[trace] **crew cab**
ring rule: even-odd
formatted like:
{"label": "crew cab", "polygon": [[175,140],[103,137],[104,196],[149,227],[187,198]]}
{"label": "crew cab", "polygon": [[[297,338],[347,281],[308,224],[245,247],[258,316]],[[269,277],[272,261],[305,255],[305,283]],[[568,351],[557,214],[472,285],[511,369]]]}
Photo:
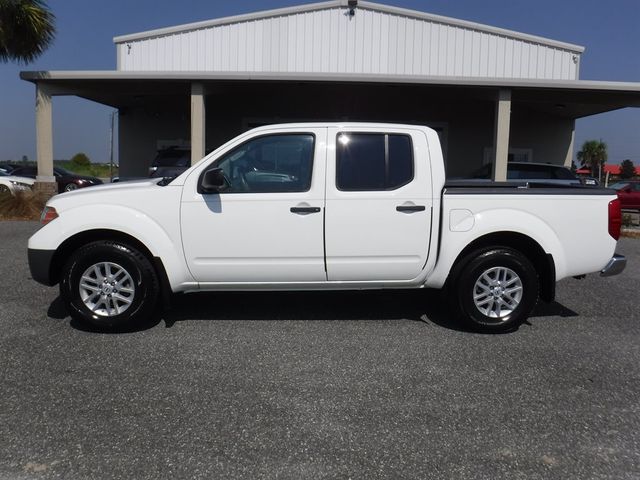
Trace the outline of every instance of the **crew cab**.
{"label": "crew cab", "polygon": [[42,212],[43,227],[29,239],[28,254],[32,278],[46,285],[60,284],[61,296],[73,317],[100,327],[116,327],[150,316],[160,301],[173,293],[209,290],[287,290],[444,288],[451,302],[452,313],[484,332],[514,329],[528,317],[538,299],[553,300],[556,280],[596,272],[606,276],[621,273],[627,260],[614,252],[621,225],[620,205],[615,192],[606,189],[492,182],[487,184],[446,183],[443,156],[436,131],[423,126],[361,123],[313,123],[266,126],[249,131],[223,145],[177,177],[101,186],[54,196]]}

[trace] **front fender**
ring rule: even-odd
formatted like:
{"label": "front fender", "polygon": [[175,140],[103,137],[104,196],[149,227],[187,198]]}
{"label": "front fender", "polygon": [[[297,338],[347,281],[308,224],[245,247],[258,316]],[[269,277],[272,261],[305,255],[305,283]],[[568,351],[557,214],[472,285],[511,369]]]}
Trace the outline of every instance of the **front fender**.
{"label": "front fender", "polygon": [[30,238],[28,244],[28,249],[55,251],[67,240],[76,235],[94,230],[113,230],[129,235],[145,245],[152,255],[161,259],[165,268],[173,292],[179,290],[181,284],[195,282],[186,267],[180,236],[178,217],[167,223],[171,227],[163,228],[159,223],[145,213],[130,207],[119,205],[99,205],[93,204],[69,208],[62,211],[60,216],[43,227]]}

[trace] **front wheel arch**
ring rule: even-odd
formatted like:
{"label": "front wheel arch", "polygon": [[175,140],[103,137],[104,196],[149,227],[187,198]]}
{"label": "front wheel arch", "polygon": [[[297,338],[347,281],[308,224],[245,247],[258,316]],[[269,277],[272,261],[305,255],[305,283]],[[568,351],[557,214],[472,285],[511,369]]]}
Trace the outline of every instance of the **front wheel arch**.
{"label": "front wheel arch", "polygon": [[122,241],[98,240],[84,245],[74,252],[67,260],[61,271],[60,295],[72,317],[86,324],[90,324],[98,328],[117,328],[148,319],[155,309],[159,291],[158,278],[152,263],[143,253]]}
{"label": "front wheel arch", "polygon": [[123,232],[106,229],[96,229],[78,233],[68,238],[57,248],[50,265],[50,273],[51,285],[55,285],[60,281],[62,269],[67,260],[72,254],[75,251],[83,246],[96,241],[116,241],[123,242],[133,247],[145,256],[152,264],[160,282],[160,286],[162,297],[165,307],[168,306],[172,291],[165,266],[161,258],[155,256],[146,245],[134,237]]}

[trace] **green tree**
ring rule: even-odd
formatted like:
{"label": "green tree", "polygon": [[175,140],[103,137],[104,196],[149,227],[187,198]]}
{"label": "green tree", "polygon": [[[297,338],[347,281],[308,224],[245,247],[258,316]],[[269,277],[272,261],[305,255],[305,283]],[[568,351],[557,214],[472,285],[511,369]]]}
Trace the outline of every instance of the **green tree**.
{"label": "green tree", "polygon": [[87,167],[91,165],[91,162],[88,156],[84,153],[80,152],[80,153],[75,154],[70,160],[73,166],[80,167]]}
{"label": "green tree", "polygon": [[582,148],[577,154],[577,159],[580,161],[581,165],[590,168],[593,177],[598,176],[601,180],[601,168],[608,158],[607,151],[607,145],[601,140],[589,140],[583,143]]}
{"label": "green tree", "polygon": [[55,17],[44,0],[0,0],[0,62],[5,63],[12,61],[27,63],[31,62],[41,55],[53,41],[55,34]]}
{"label": "green tree", "polygon": [[621,162],[620,169],[620,177],[624,179],[628,179],[632,178],[635,174],[635,167],[631,159],[626,159]]}

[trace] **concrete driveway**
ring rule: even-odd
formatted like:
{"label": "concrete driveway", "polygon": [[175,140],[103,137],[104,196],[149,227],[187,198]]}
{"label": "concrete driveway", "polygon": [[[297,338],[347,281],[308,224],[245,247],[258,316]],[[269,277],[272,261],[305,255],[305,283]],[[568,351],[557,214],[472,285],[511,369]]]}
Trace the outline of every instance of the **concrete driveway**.
{"label": "concrete driveway", "polygon": [[47,288],[30,281],[26,260],[26,239],[38,226],[32,223],[0,222],[0,478],[130,479],[191,478],[344,478],[567,479],[640,478],[640,341],[638,289],[640,282],[640,240],[622,239],[618,249],[631,260],[627,271],[619,277],[564,281],[559,284],[557,303],[539,306],[529,324],[508,335],[481,335],[463,331],[450,321],[438,295],[422,292],[366,293],[197,294],[181,297],[175,309],[139,331],[116,334],[92,333],[70,321],[57,298],[57,288]]}

